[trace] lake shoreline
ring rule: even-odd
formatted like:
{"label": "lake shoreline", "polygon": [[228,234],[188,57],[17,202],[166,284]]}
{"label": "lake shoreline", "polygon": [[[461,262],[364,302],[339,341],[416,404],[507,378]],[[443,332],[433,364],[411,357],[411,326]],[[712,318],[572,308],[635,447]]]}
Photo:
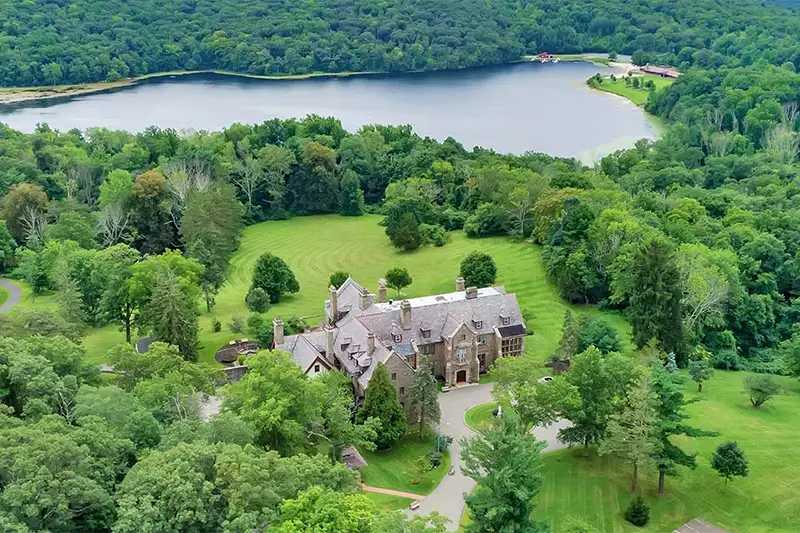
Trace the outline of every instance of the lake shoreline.
{"label": "lake shoreline", "polygon": [[[49,86],[0,88],[0,106],[24,105],[33,102],[62,99],[114,91],[135,86],[143,82],[165,78],[187,77],[201,75],[216,75],[267,81],[283,81],[319,79],[418,74],[457,71],[523,63],[533,61],[533,56],[524,56],[521,60],[500,65],[486,65],[444,70],[423,70],[398,72],[376,71],[273,75],[256,75],[215,69],[157,72],[110,82],[97,82],[82,84],[73,84]],[[599,65],[609,66],[609,62],[602,58],[589,54],[556,55],[561,61],[584,61]]]}

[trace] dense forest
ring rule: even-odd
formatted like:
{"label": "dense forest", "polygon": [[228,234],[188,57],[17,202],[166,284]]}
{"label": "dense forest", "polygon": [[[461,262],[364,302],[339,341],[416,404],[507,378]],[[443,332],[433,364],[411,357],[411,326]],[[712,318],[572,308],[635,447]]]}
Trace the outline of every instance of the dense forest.
{"label": "dense forest", "polygon": [[717,1],[705,0],[649,1],[571,0],[567,1],[511,2],[504,0],[443,2],[435,0],[342,3],[328,0],[277,2],[218,0],[122,0],[12,2],[0,1],[0,86],[30,86],[107,81],[156,72],[176,70],[221,69],[257,75],[357,71],[396,71],[450,69],[517,61],[525,54],[542,52],[574,53],[591,51],[636,54],[636,61],[656,60],[686,67],[716,68],[722,65],[749,65],[762,57],[775,65],[800,62],[800,19],[787,7],[750,0]]}

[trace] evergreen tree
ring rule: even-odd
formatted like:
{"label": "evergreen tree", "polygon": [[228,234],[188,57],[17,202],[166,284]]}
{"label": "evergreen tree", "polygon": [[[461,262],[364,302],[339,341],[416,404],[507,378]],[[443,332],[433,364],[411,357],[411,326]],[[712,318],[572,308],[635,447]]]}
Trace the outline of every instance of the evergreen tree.
{"label": "evergreen tree", "polygon": [[441,417],[441,412],[438,400],[438,390],[437,383],[432,371],[432,363],[426,356],[423,360],[415,372],[409,396],[408,403],[411,415],[416,420],[419,425],[419,435],[422,440],[425,425],[438,422]]}
{"label": "evergreen tree", "polygon": [[371,416],[380,421],[381,426],[377,433],[375,443],[378,449],[387,449],[391,444],[404,436],[407,430],[407,425],[404,410],[398,399],[396,388],[392,385],[388,372],[383,364],[379,363],[373,372],[366,390],[364,402],[358,413],[357,418],[359,423],[365,423]]}
{"label": "evergreen tree", "polygon": [[718,472],[720,476],[725,477],[725,487],[734,476],[744,477],[748,476],[748,462],[743,452],[738,446],[736,442],[729,441],[720,444],[712,455],[711,462],[712,468]]}
{"label": "evergreen tree", "polygon": [[406,251],[416,250],[422,243],[422,235],[419,228],[419,224],[416,218],[412,213],[407,212],[402,215],[392,236],[390,237],[393,245]]}
{"label": "evergreen tree", "polygon": [[642,496],[637,495],[631,502],[625,512],[625,519],[629,522],[639,527],[643,527],[648,523],[650,510],[648,506],[644,502]]}
{"label": "evergreen tree", "polygon": [[681,301],[682,292],[680,274],[676,261],[674,246],[664,238],[651,238],[636,249],[633,259],[632,287],[630,301],[630,321],[633,328],[634,341],[640,349],[652,338],[656,338],[662,350],[677,353],[680,362],[683,341]]}
{"label": "evergreen tree", "polygon": [[559,360],[568,360],[578,353],[580,334],[577,323],[574,318],[570,310],[566,310],[562,330],[562,335],[555,353],[555,358]]}
{"label": "evergreen tree", "polygon": [[349,169],[344,174],[340,182],[341,202],[341,214],[351,216],[359,216],[363,214],[364,208],[364,194],[360,186],[360,179],[356,173]]}
{"label": "evergreen tree", "polygon": [[462,451],[463,473],[477,482],[476,489],[465,498],[472,522],[464,528],[467,533],[502,532],[546,533],[551,530],[548,524],[532,520],[533,500],[540,490],[543,482],[541,454],[545,444],[529,435],[515,413],[509,409],[500,420],[475,438],[461,441]]}
{"label": "evergreen tree", "polygon": [[631,492],[636,493],[638,478],[638,472],[640,468],[653,464],[653,456],[659,452],[661,444],[658,438],[656,412],[657,398],[651,393],[647,380],[642,380],[629,392],[624,405],[621,411],[612,415],[606,429],[605,437],[601,444],[599,452],[601,455],[614,454],[624,461],[633,464]]}
{"label": "evergreen tree", "polygon": [[186,360],[196,361],[198,353],[198,343],[197,339],[198,325],[198,316],[194,302],[188,299],[186,295],[181,289],[180,282],[170,270],[165,270],[158,273],[156,283],[144,312],[147,316],[147,323],[151,326],[153,334],[158,340],[178,347],[181,354]]}

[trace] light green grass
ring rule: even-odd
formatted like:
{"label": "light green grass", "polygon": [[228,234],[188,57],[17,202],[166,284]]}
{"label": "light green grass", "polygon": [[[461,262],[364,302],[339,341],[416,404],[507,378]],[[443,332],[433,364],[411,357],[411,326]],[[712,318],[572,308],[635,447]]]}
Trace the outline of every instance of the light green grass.
{"label": "light green grass", "polygon": [[[732,532],[753,533],[797,532],[800,521],[800,384],[787,378],[778,378],[788,391],[758,409],[752,408],[743,392],[743,380],[747,373],[718,372],[706,385],[702,394],[696,393],[696,383],[686,383],[687,399],[700,400],[688,407],[692,423],[700,428],[719,432],[721,436],[692,439],[684,437],[679,440],[686,451],[699,454],[697,470],[681,469],[681,478],[667,478],[665,498],[657,499],[657,476],[653,473],[640,477],[640,489],[652,508],[650,524],[644,529],[635,528],[623,520],[621,514],[629,502],[630,467],[607,457],[582,458],[579,448],[545,455],[545,483],[537,501],[536,517],[552,519],[556,530],[567,515],[584,517],[601,531],[608,533],[636,531],[660,532],[669,531],[698,516]],[[750,477],[734,479],[726,490],[722,479],[709,466],[711,454],[718,444],[727,440],[737,441],[749,460]]]}
{"label": "light green grass", "polygon": [[0,287],[0,305],[4,304],[7,300],[9,296],[9,294],[8,290],[3,287]]}
{"label": "light green grass", "polygon": [[408,498],[371,492],[363,492],[378,508],[389,511],[394,510],[399,510],[408,508],[414,500]]}
{"label": "light green grass", "polygon": [[[642,106],[647,102],[650,92],[647,88],[634,88],[625,84],[624,78],[618,78],[612,81],[610,77],[604,77],[602,83],[594,86],[594,88],[622,96],[630,100],[637,105]],[[657,91],[672,84],[674,80],[669,78],[653,75],[638,76],[641,82],[652,80],[655,85],[655,90]]]}
{"label": "light green grass", "polygon": [[[433,470],[425,471],[420,467],[420,460],[436,450],[436,435],[431,433],[424,440],[420,440],[416,432],[411,432],[399,441],[394,443],[393,447],[387,451],[361,452],[368,465],[361,470],[363,482],[369,486],[391,489],[416,494],[427,495],[437,486],[450,467],[449,452],[445,453],[441,464]],[[418,483],[411,483],[414,479]]]}
{"label": "light green grass", "polygon": [[491,402],[488,403],[477,405],[471,408],[465,413],[464,418],[466,423],[473,431],[480,432],[489,427],[494,417],[493,412],[497,407],[497,403]]}

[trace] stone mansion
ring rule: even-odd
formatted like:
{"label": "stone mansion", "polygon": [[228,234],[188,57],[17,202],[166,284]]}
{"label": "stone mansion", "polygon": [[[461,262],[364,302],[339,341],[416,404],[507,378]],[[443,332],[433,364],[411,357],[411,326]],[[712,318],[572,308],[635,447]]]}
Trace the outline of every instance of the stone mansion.
{"label": "stone mansion", "polygon": [[336,369],[356,379],[358,393],[362,395],[377,364],[384,363],[402,403],[410,391],[413,373],[425,355],[432,359],[436,376],[450,386],[478,381],[480,374],[486,372],[495,360],[506,355],[524,354],[526,330],[515,294],[507,294],[502,286],[482,288],[464,287],[464,279],[456,280],[455,292],[398,301],[388,300],[385,280],[379,280],[377,296],[349,277],[339,288],[329,287],[330,298],[325,303],[326,322],[320,328],[296,335],[284,336],[282,319],[276,317],[273,322],[275,348],[289,353],[294,361],[309,375],[316,375]]}

